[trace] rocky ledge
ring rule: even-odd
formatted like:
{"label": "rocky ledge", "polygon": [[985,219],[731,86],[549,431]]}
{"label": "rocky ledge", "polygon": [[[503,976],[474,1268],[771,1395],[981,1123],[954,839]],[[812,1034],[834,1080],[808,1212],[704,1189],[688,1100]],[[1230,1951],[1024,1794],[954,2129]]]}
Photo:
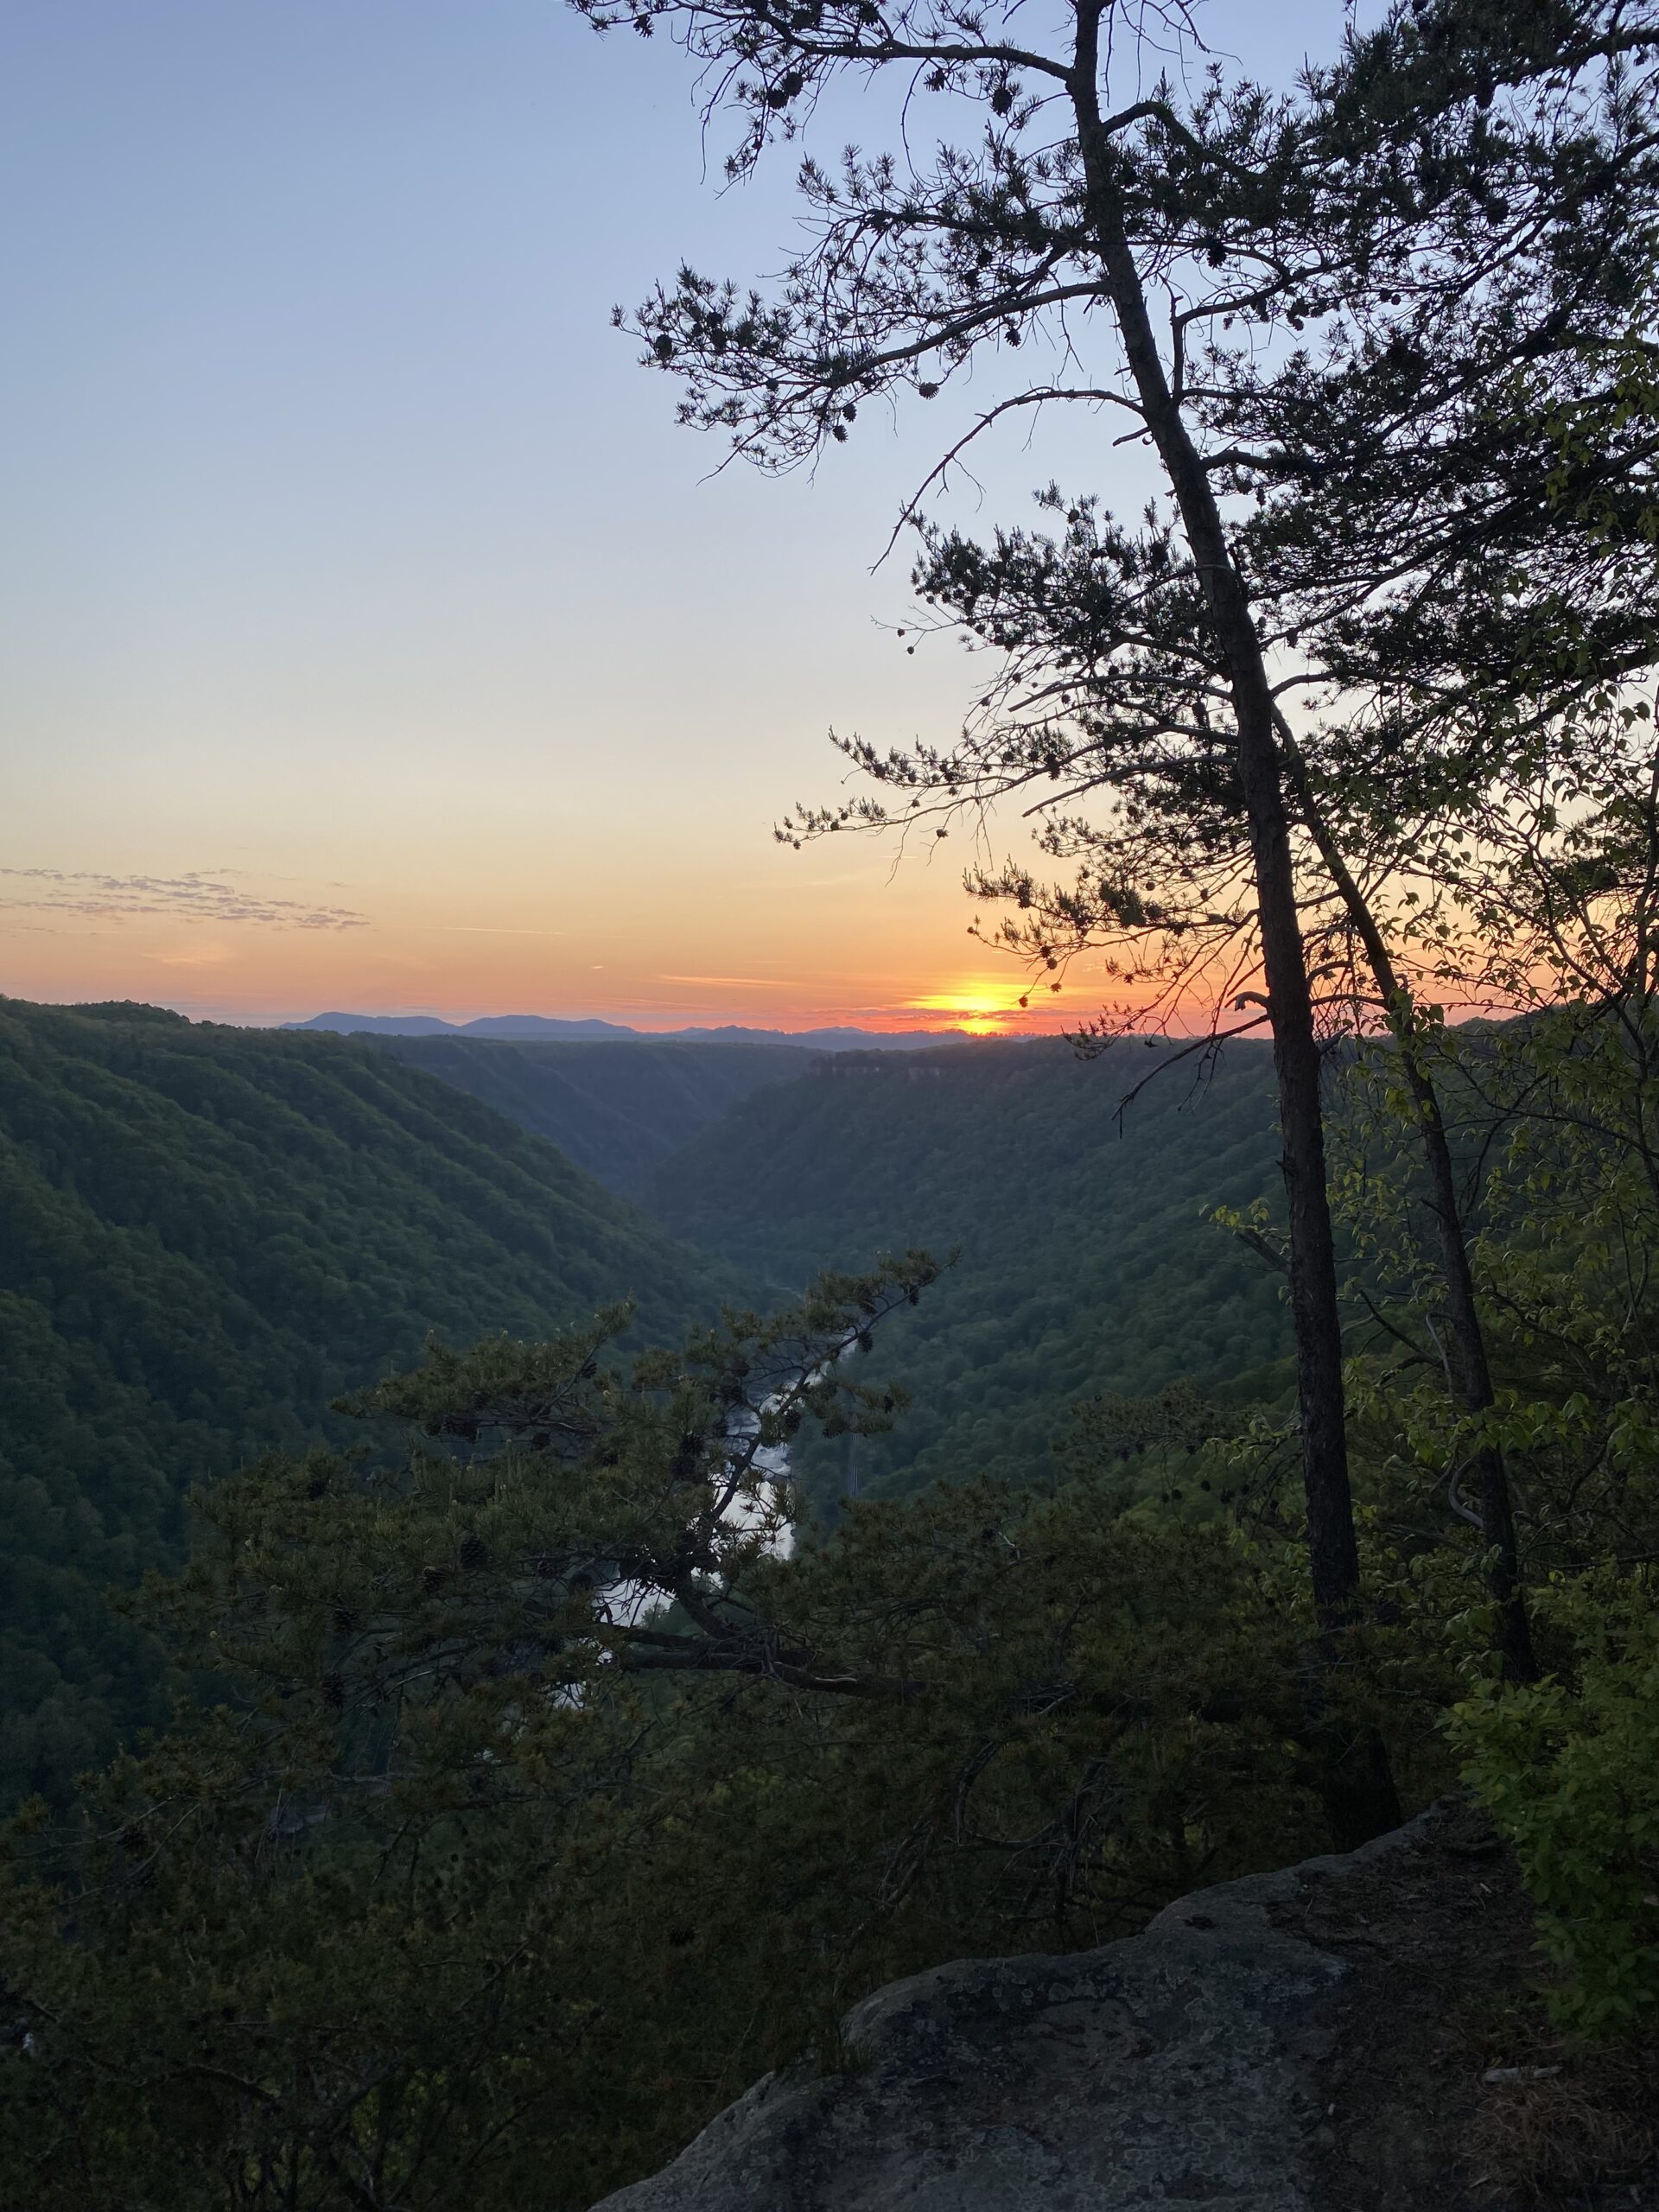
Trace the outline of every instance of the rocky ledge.
{"label": "rocky ledge", "polygon": [[[1530,1963],[1530,1921],[1505,1858],[1465,1808],[1439,1808],[1360,1852],[1217,1886],[1170,1905],[1140,1935],[1087,1953],[953,1963],[885,1988],[852,2011],[845,2024],[848,2069],[826,2077],[803,2068],[765,2078],[657,2176],[613,2194],[594,2212],[1153,2212],[1153,2208],[1225,2208],[1225,2212],[1455,2212],[1511,2198],[1480,2144],[1493,2136],[1493,2103],[1533,2079],[1553,2089],[1560,2066],[1492,2064],[1491,2024],[1524,1986]],[[1639,2124],[1611,2153],[1624,2175],[1542,2195],[1547,2202],[1624,2208],[1659,2202],[1636,2177],[1650,2152]],[[1503,2164],[1505,2114],[1497,2111],[1497,2165]]]}

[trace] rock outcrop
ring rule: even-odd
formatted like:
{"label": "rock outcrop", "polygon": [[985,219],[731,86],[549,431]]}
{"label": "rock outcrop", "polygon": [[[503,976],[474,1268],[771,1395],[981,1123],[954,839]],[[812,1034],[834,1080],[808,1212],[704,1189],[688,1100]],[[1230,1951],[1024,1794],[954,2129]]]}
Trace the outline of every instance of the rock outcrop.
{"label": "rock outcrop", "polygon": [[1528,1946],[1512,1882],[1495,1878],[1496,1847],[1460,1811],[1433,1811],[1363,1851],[1223,1885],[1176,1902],[1135,1936],[1088,1953],[952,1963],[880,1991],[847,2017],[848,2070],[826,2077],[803,2069],[764,2079],[657,2176],[612,2195],[596,2212],[1153,2212],[1153,2208],[1224,2208],[1228,2212],[1418,2212],[1467,2202],[1441,2142],[1444,2099],[1416,2081],[1449,2072],[1434,2045],[1466,1960],[1504,1951],[1512,1974]]}

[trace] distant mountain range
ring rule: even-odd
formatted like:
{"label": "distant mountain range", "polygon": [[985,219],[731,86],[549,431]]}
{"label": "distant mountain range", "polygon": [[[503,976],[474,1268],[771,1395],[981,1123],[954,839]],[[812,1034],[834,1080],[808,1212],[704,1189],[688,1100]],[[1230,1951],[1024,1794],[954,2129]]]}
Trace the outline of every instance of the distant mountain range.
{"label": "distant mountain range", "polygon": [[283,1029],[409,1037],[448,1036],[524,1042],[594,1040],[787,1045],[824,1052],[880,1049],[919,1049],[970,1039],[965,1030],[874,1032],[853,1027],[836,1027],[795,1032],[727,1025],[665,1032],[645,1032],[594,1017],[571,1020],[524,1014],[481,1018],[456,1025],[435,1017],[367,1014],[328,1011],[304,1021],[281,1025]]}

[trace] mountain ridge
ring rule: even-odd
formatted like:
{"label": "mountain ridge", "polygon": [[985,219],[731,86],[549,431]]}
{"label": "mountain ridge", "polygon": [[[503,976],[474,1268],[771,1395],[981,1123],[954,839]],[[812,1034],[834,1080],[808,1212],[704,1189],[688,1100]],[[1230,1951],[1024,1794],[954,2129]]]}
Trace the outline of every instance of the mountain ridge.
{"label": "mountain ridge", "polygon": [[275,1025],[283,1031],[413,1037],[452,1037],[521,1042],[594,1041],[758,1045],[778,1045],[821,1052],[922,1049],[945,1043],[983,1041],[964,1029],[878,1032],[846,1025],[798,1031],[759,1028],[734,1024],[649,1032],[593,1016],[570,1019],[530,1014],[486,1016],[458,1025],[435,1016],[367,1014],[331,1010],[302,1021]]}

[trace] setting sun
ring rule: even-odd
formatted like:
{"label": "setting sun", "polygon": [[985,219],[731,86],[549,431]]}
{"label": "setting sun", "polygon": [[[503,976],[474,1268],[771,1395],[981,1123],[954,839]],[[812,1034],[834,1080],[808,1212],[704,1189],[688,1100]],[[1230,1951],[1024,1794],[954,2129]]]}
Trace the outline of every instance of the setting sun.
{"label": "setting sun", "polygon": [[974,1034],[993,1034],[1018,1012],[1015,992],[1007,985],[996,986],[968,982],[951,991],[920,995],[907,1001],[906,1011],[925,1015],[947,1015],[952,1018],[952,1024]]}

